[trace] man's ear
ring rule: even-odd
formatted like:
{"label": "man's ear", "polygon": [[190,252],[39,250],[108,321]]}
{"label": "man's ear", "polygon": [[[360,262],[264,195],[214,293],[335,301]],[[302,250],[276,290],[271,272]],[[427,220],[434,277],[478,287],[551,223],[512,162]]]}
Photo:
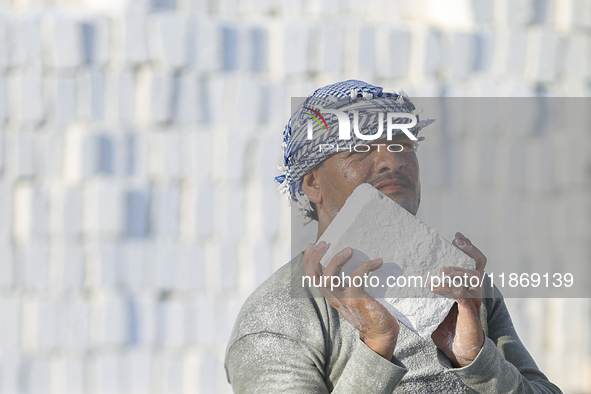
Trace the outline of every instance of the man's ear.
{"label": "man's ear", "polygon": [[302,188],[305,193],[308,197],[311,202],[318,204],[322,202],[322,194],[320,189],[318,168],[316,168],[311,170],[303,177],[302,182]]}

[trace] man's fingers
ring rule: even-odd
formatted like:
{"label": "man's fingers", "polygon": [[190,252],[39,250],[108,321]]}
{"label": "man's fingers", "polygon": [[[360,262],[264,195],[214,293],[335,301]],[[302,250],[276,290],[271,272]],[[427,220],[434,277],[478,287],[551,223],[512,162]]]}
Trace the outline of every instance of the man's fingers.
{"label": "man's fingers", "polygon": [[334,256],[329,263],[324,271],[324,275],[329,276],[339,276],[344,265],[349,261],[353,254],[351,248],[345,248]]}
{"label": "man's fingers", "polygon": [[318,277],[322,275],[322,269],[320,265],[320,258],[316,255],[314,256],[315,249],[314,245],[310,243],[307,247],[304,253],[303,260],[304,269],[306,274],[310,277]]}
{"label": "man's fingers", "polygon": [[487,261],[485,256],[478,248],[473,245],[469,239],[459,232],[456,232],[455,239],[451,242],[461,250],[476,261],[476,269],[482,274],[486,265]]}
{"label": "man's fingers", "polygon": [[479,271],[456,267],[445,267],[441,272],[444,279],[443,283],[431,284],[431,291],[437,294],[448,296],[455,299],[466,298],[477,298],[481,297],[482,291],[482,275]]}
{"label": "man's fingers", "polygon": [[357,269],[352,272],[351,277],[362,277],[366,274],[370,274],[369,273],[378,269],[383,265],[383,260],[380,258],[378,258],[373,260],[367,261],[360,265]]}

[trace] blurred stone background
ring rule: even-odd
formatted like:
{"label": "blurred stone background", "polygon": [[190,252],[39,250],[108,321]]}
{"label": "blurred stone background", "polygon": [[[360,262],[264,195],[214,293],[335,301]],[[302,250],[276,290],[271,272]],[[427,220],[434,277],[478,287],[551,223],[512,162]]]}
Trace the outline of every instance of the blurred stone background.
{"label": "blurred stone background", "polygon": [[[352,78],[404,90],[412,96],[570,97],[591,95],[591,0],[0,0],[0,367],[0,393],[230,393],[223,368],[224,351],[237,311],[254,288],[290,258],[290,210],[272,182],[281,159],[280,136],[290,112],[290,96],[305,96],[321,85]],[[463,231],[492,258],[503,258],[501,228],[453,222],[454,213],[470,205],[486,219],[486,205],[508,193],[515,199],[514,213],[526,208],[532,219],[509,240],[511,253],[522,253],[527,261],[553,253],[553,244],[561,245],[570,257],[590,262],[591,212],[567,210],[591,200],[589,129],[580,129],[558,137],[550,135],[510,140],[511,150],[464,130],[438,149],[442,137],[430,136],[420,148],[424,201],[421,216],[449,239],[455,230]],[[518,332],[544,372],[567,393],[591,392],[591,307],[588,299],[508,300]],[[451,177],[433,175],[460,156],[483,163]],[[570,216],[558,227],[542,213],[554,197]],[[552,227],[550,244],[536,239],[541,225]],[[488,159],[505,155],[509,164],[497,172]],[[543,167],[556,142],[561,148],[548,169]],[[532,185],[525,179],[543,179],[544,170],[558,175]],[[478,191],[460,199],[464,189]]]}

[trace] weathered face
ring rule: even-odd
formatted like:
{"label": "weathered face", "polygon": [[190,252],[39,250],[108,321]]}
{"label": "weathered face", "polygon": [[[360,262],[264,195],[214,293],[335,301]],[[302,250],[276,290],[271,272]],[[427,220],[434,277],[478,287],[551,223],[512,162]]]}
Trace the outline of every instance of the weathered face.
{"label": "weathered face", "polygon": [[[317,170],[317,174],[319,189],[322,195],[322,208],[333,218],[343,206],[346,200],[356,187],[363,183],[369,183],[414,215],[418,210],[420,199],[420,185],[418,160],[416,155],[414,142],[405,135],[395,135],[391,141],[385,139],[370,143],[371,149],[367,152],[340,152],[329,157]],[[392,144],[400,144],[405,148],[400,152],[390,152],[386,147]],[[391,147],[391,150],[397,150],[401,148]]]}

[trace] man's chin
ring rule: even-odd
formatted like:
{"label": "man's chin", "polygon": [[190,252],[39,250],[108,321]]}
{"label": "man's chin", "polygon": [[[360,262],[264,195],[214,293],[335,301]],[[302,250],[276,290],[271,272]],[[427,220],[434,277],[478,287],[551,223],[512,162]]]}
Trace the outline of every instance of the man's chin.
{"label": "man's chin", "polygon": [[413,215],[417,214],[419,203],[419,199],[415,195],[409,196],[409,193],[404,191],[395,191],[391,192],[383,193],[403,208]]}

